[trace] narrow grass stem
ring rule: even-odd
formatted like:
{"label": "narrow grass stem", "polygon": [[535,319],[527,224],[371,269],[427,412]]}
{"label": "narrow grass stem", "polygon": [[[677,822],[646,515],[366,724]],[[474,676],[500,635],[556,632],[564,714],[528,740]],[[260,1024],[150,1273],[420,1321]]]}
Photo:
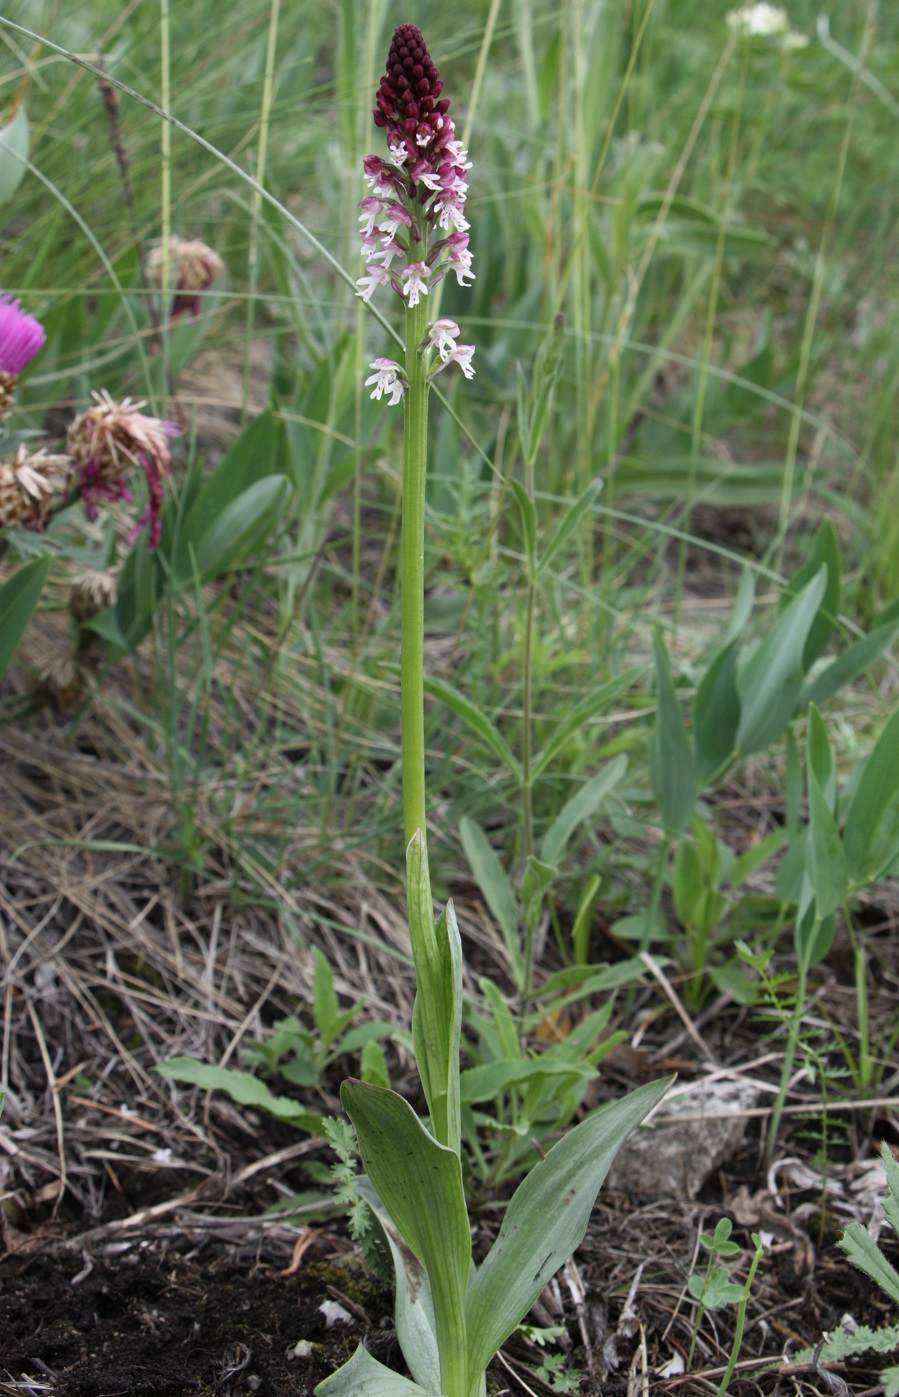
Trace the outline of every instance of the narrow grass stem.
{"label": "narrow grass stem", "polygon": [[[266,175],[267,149],[274,84],[275,59],[280,8],[280,0],[271,0],[266,56],[260,112],[255,175],[259,189],[254,191],[248,253],[248,291],[247,295],[241,414],[244,421],[248,410],[253,341],[255,329],[255,317],[258,286],[259,240],[262,208],[262,188]],[[169,129],[166,122],[163,129]]]}
{"label": "narrow grass stem", "polygon": [[[163,403],[167,396],[169,376],[169,310],[172,277],[170,240],[171,236],[171,125],[166,121],[161,123],[160,202],[161,246],[161,364],[162,372],[160,389]],[[168,111],[171,104],[170,81],[170,29],[168,0],[160,0],[160,53],[161,75],[160,91],[163,110]]]}
{"label": "narrow grass stem", "polygon": [[426,841],[424,716],[423,708],[424,636],[424,535],[427,452],[427,405],[426,358],[418,349],[427,332],[428,308],[424,300],[406,310],[406,378],[401,551],[402,563],[401,605],[402,649],[402,770],[405,841],[406,845],[420,828]]}

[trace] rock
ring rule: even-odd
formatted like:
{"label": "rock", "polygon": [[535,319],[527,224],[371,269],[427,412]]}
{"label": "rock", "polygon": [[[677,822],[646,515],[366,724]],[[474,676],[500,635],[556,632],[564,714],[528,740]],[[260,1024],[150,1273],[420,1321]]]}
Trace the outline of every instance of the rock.
{"label": "rock", "polygon": [[756,1105],[759,1093],[754,1085],[740,1080],[700,1079],[667,1097],[647,1127],[640,1129],[628,1140],[616,1158],[608,1176],[608,1186],[648,1198],[681,1197],[694,1198],[711,1173],[732,1158],[742,1143],[746,1122],[746,1112]]}

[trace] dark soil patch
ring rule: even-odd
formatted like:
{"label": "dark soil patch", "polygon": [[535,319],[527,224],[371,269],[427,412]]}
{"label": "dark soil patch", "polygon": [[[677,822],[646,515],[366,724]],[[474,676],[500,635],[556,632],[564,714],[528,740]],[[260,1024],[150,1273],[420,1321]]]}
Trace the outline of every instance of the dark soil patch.
{"label": "dark soil patch", "polygon": [[[121,1394],[152,1393],[159,1397],[179,1397],[187,1393],[255,1394],[259,1397],[303,1397],[351,1355],[361,1334],[376,1357],[389,1365],[401,1361],[390,1320],[391,1296],[387,1287],[359,1272],[313,1261],[290,1276],[222,1254],[209,1258],[182,1256],[159,1244],[125,1244],[120,1254],[97,1260],[56,1258],[46,1253],[24,1263],[8,1257],[0,1269],[0,1391],[51,1391],[62,1397],[117,1397]],[[353,1323],[329,1323],[320,1306],[339,1292],[343,1308],[352,1305]]]}

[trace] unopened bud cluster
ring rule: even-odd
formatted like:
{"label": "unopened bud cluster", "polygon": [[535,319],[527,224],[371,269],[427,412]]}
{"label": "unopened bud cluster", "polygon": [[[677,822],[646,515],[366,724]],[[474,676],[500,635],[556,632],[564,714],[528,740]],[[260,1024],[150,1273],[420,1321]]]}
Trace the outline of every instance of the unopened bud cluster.
{"label": "unopened bud cluster", "polygon": [[[388,286],[412,309],[451,271],[463,287],[473,279],[467,220],[464,213],[467,190],[466,173],[471,167],[449,115],[450,100],[441,96],[443,84],[418,28],[410,23],[396,28],[377,96],[374,122],[387,133],[388,156],[367,155],[363,167],[372,193],[360,202],[362,250],[368,273],[357,281],[359,297],[368,302],[378,286]],[[432,322],[428,338],[418,348],[419,353],[438,349],[438,362],[431,376],[455,361],[469,378],[474,372],[471,361],[475,346],[456,344],[460,329],[450,320]],[[372,397],[387,395],[391,404],[401,401],[406,382],[401,366],[389,359],[376,359],[367,386],[374,385]]]}

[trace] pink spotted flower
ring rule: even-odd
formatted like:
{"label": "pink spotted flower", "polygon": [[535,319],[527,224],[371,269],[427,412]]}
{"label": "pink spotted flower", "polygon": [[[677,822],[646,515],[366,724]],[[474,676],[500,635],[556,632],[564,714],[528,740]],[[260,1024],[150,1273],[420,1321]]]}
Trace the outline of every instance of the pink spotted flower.
{"label": "pink spotted flower", "polygon": [[[361,239],[367,274],[357,281],[359,297],[368,302],[380,286],[388,286],[411,310],[451,271],[463,287],[473,280],[465,204],[467,195],[467,172],[471,167],[449,115],[450,100],[441,96],[443,83],[417,26],[403,23],[394,32],[373,115],[375,124],[386,133],[387,155],[368,154],[362,164],[371,193],[360,202]],[[436,373],[450,362],[458,363],[467,377],[473,376],[472,346],[459,346],[455,354],[445,349],[445,341],[426,340],[418,349],[425,354],[437,348],[440,358]]]}
{"label": "pink spotted flower", "polygon": [[3,292],[0,296],[0,421],[4,420],[11,404],[18,376],[44,344],[46,337],[43,327],[37,319],[21,309],[20,301]]}

